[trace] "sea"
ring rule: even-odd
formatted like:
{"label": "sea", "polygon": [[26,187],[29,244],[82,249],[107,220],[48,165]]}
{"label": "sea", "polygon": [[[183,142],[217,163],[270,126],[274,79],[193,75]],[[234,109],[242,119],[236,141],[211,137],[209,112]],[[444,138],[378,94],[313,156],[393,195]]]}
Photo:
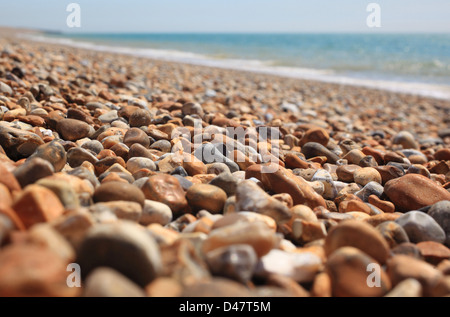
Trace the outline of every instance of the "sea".
{"label": "sea", "polygon": [[450,100],[450,34],[346,34],[334,33],[252,34],[238,33],[234,34],[218,33],[126,33],[114,34],[104,33],[100,34],[88,33],[84,34],[40,33],[25,36],[32,36],[34,40],[61,44],[102,51],[115,52],[154,59],[225,68],[242,70],[289,77],[369,87],[393,91],[417,94]]}

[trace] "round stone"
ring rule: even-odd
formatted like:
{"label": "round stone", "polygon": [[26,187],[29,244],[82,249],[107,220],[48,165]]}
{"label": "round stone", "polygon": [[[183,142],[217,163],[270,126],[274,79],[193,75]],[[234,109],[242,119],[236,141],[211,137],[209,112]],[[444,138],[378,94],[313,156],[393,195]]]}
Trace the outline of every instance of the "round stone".
{"label": "round stone", "polygon": [[419,211],[410,211],[401,216],[394,221],[402,226],[405,231],[408,235],[411,242],[417,243],[423,241],[435,241],[441,243],[445,241],[446,237],[445,232],[433,218],[427,214],[423,212]]}
{"label": "round stone", "polygon": [[167,225],[168,223],[172,221],[172,212],[169,206],[163,203],[156,201],[146,199],[139,222],[141,224],[145,226],[155,223],[161,224],[163,226]]}
{"label": "round stone", "polygon": [[138,203],[142,206],[144,206],[145,197],[142,191],[137,187],[125,182],[111,181],[102,184],[95,190],[93,198],[95,203],[96,202],[121,201],[119,200],[127,201],[133,201]]}
{"label": "round stone", "polygon": [[216,186],[207,184],[195,184],[189,188],[186,194],[186,197],[190,206],[194,210],[199,211],[197,210],[205,209],[213,213],[221,213],[224,205],[227,198],[227,194],[220,188]]}
{"label": "round stone", "polygon": [[64,140],[73,141],[86,137],[94,133],[94,128],[87,123],[79,120],[73,119],[63,119],[58,121],[56,129],[61,136]]}
{"label": "round stone", "polygon": [[372,226],[364,222],[356,220],[346,220],[348,221],[343,221],[329,231],[324,244],[325,253],[329,255],[340,247],[349,246],[359,249],[368,255],[372,257],[381,264],[384,264],[389,256],[389,246],[384,237]]}
{"label": "round stone", "polygon": [[136,143],[140,144],[146,148],[148,148],[150,144],[150,140],[147,134],[142,130],[138,128],[130,128],[125,134],[123,139],[123,143],[129,147]]}
{"label": "round stone", "polygon": [[382,183],[382,179],[380,173],[375,169],[371,167],[365,167],[360,169],[359,169],[354,172],[354,181],[358,184],[362,186],[364,186],[370,182],[375,182],[380,184]]}

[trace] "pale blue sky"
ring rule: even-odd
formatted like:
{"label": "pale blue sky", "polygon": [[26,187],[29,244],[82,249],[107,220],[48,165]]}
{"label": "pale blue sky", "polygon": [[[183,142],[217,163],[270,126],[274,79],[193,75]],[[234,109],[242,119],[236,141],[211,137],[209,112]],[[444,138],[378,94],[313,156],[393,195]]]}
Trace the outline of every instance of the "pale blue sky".
{"label": "pale blue sky", "polygon": [[[55,30],[66,32],[384,32],[441,32],[450,33],[450,0],[316,0],[191,0],[133,0],[124,1],[112,0],[80,0],[76,1],[54,0],[0,0],[0,25]],[[366,26],[366,19],[369,13],[365,9],[370,2],[375,2],[381,5],[381,28],[371,29]],[[66,8],[71,1],[81,5],[81,28],[68,28],[66,24],[67,13]]]}

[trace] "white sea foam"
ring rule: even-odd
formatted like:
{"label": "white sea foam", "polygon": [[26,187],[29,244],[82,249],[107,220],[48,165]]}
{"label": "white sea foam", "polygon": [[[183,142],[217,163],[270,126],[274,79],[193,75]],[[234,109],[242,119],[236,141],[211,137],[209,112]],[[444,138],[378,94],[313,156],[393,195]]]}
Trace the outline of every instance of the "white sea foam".
{"label": "white sea foam", "polygon": [[331,70],[322,70],[306,68],[277,66],[270,65],[270,61],[266,61],[242,59],[220,59],[201,54],[174,50],[129,47],[106,45],[99,44],[83,41],[74,40],[67,38],[56,38],[43,35],[29,34],[21,34],[20,36],[34,41],[57,44],[104,52],[117,53],[159,60],[228,69],[240,70],[258,73],[275,75],[285,77],[319,81],[323,82],[366,87],[388,91],[413,94],[441,99],[450,100],[450,86],[415,82],[407,82],[358,78],[347,77],[338,74]]}

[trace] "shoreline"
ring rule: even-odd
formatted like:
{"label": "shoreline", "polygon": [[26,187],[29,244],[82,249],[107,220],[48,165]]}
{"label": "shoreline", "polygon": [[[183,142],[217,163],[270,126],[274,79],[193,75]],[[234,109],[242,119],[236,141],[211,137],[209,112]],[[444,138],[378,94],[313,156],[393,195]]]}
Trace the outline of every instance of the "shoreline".
{"label": "shoreline", "polygon": [[46,32],[39,31],[35,32],[20,32],[16,34],[16,37],[37,42],[71,47],[95,51],[121,54],[165,62],[178,63],[199,66],[247,72],[272,76],[302,80],[306,80],[339,85],[345,85],[387,91],[394,93],[408,94],[444,100],[450,100],[450,85],[424,83],[412,81],[398,81],[379,79],[359,78],[330,73],[326,70],[304,68],[283,66],[271,66],[262,61],[256,60],[222,59],[218,59],[205,55],[195,53],[161,49],[151,49],[145,48],[107,45],[75,40],[68,37],[55,38],[46,36]]}

